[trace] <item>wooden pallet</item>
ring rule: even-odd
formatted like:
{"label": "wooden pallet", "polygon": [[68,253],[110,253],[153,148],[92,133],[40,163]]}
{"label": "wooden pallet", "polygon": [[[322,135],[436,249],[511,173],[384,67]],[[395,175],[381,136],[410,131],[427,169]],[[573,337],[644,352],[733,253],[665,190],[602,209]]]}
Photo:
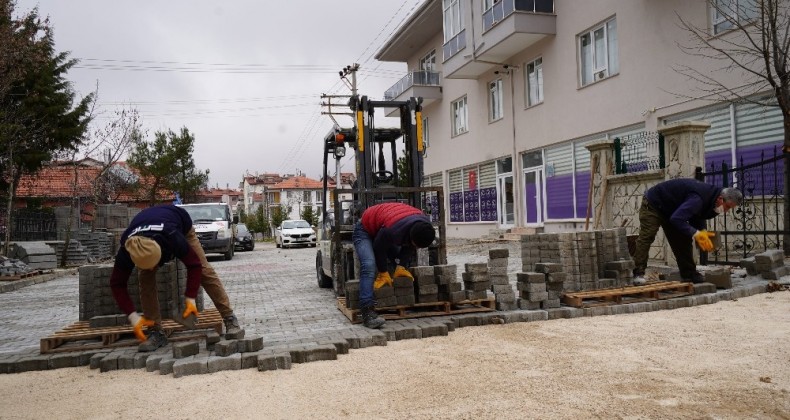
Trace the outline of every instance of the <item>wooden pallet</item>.
{"label": "wooden pallet", "polygon": [[673,281],[668,282],[660,281],[655,281],[639,286],[628,286],[616,288],[603,289],[591,291],[571,292],[565,293],[562,297],[562,302],[567,305],[581,308],[657,300],[692,295],[694,291],[692,283]]}
{"label": "wooden pallet", "polygon": [[[467,300],[456,303],[445,302],[417,303],[413,305],[404,305],[376,308],[376,312],[382,317],[387,320],[393,320],[424,317],[452,315],[458,314],[495,311],[495,301],[492,297],[487,299]],[[362,322],[359,309],[346,308],[345,296],[337,298],[337,307],[354,325]]]}
{"label": "wooden pallet", "polygon": [[[129,346],[135,346],[139,344],[130,325],[106,327],[90,327],[89,321],[78,321],[51,335],[40,340],[40,354],[74,351],[88,350]],[[223,320],[217,309],[210,309],[201,313],[199,317],[194,330],[190,330],[171,319],[162,319],[162,327],[170,341],[184,341],[204,337],[208,331],[213,330],[220,334],[222,333]]]}
{"label": "wooden pallet", "polygon": [[42,272],[41,270],[35,270],[33,271],[16,275],[1,275],[0,277],[0,281],[13,281],[35,276],[43,273]]}

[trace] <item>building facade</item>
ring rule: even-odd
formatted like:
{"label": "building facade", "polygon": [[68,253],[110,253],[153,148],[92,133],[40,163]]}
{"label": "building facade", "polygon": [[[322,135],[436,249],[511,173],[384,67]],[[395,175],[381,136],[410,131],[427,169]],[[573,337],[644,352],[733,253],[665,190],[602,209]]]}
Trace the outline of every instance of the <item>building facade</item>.
{"label": "building facade", "polygon": [[548,232],[583,228],[588,217],[590,182],[590,152],[584,147],[594,141],[659,130],[666,124],[684,120],[704,120],[711,124],[704,141],[706,162],[728,160],[733,166],[758,160],[761,153],[783,143],[782,115],[778,108],[727,99],[683,74],[679,69],[692,68],[702,73],[713,74],[727,87],[743,86],[746,82],[737,72],[717,72],[723,65],[685,52],[680,46],[690,46],[690,33],[680,27],[680,18],[698,27],[707,28],[718,37],[732,36],[721,16],[704,0],[672,0],[640,2],[609,0],[586,2],[567,0],[425,0],[376,54],[377,60],[407,63],[409,72],[385,93],[385,98],[401,100],[413,96],[423,97],[423,126],[427,147],[425,162],[425,186],[441,185],[445,189],[447,232],[449,237],[476,237],[495,229],[541,229]]}

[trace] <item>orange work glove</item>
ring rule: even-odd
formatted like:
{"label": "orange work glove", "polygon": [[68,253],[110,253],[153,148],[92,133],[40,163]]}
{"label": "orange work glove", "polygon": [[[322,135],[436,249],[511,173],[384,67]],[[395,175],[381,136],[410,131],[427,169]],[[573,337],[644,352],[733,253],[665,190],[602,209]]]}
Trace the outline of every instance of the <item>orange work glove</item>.
{"label": "orange work glove", "polygon": [[702,251],[709,252],[713,251],[714,247],[711,238],[715,236],[715,233],[709,232],[705,230],[699,230],[693,235],[693,239],[695,240],[699,247]]}
{"label": "orange work glove", "polygon": [[393,277],[405,277],[409,278],[413,281],[414,279],[412,274],[404,267],[400,265],[398,265],[395,270],[393,274]]}
{"label": "orange work glove", "polygon": [[393,283],[392,278],[391,278],[389,273],[385,271],[386,272],[379,272],[374,282],[374,289],[378,289],[386,285],[392,285]]}
{"label": "orange work glove", "polygon": [[145,341],[147,337],[142,330],[143,327],[151,327],[155,325],[155,322],[144,317],[135,312],[128,315],[128,317],[130,323],[133,327],[134,334],[139,341]]}
{"label": "orange work glove", "polygon": [[198,317],[199,313],[196,307],[195,303],[195,299],[189,298],[185,298],[185,309],[182,314],[182,318],[187,318],[190,314],[194,314],[196,318]]}

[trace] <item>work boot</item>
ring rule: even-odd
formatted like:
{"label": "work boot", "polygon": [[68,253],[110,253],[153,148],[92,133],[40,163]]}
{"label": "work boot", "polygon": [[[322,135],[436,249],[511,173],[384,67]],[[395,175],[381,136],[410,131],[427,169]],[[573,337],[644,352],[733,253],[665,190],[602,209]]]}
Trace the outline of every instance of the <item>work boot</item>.
{"label": "work boot", "polygon": [[684,278],[683,281],[686,282],[690,282],[696,284],[702,283],[706,281],[705,280],[704,276],[700,273],[695,271],[692,275],[690,279]]}
{"label": "work boot", "polygon": [[163,330],[159,329],[151,329],[148,333],[146,340],[139,344],[138,349],[139,352],[150,352],[154,351],[168,343],[168,340]]}
{"label": "work boot", "polygon": [[632,282],[634,286],[640,286],[646,284],[646,280],[644,276],[645,275],[636,275],[638,276],[634,276]]}
{"label": "work boot", "polygon": [[383,318],[378,316],[373,306],[368,306],[360,309],[360,313],[363,321],[363,325],[368,328],[377,329],[381,327],[385,322]]}
{"label": "work boot", "polygon": [[225,339],[240,339],[244,337],[245,331],[241,329],[237,318],[234,314],[223,318],[225,329]]}

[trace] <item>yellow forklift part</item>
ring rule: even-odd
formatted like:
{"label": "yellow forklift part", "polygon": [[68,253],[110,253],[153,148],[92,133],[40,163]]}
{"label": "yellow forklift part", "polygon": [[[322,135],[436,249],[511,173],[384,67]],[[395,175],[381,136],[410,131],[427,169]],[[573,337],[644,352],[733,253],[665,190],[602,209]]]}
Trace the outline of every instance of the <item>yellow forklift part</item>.
{"label": "yellow forklift part", "polygon": [[357,121],[357,131],[358,151],[363,153],[364,149],[364,135],[363,112],[358,110],[356,115]]}
{"label": "yellow forklift part", "polygon": [[416,111],[416,126],[417,146],[417,150],[422,153],[424,149],[423,138],[423,123],[420,111]]}

